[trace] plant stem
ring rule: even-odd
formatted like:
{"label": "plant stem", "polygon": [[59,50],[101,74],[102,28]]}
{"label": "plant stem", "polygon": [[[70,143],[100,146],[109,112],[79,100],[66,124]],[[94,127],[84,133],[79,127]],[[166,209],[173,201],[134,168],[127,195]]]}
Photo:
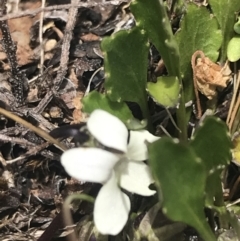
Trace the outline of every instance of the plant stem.
{"label": "plant stem", "polygon": [[217,240],[213,233],[211,232],[203,232],[201,233],[201,237],[202,237],[204,241],[216,241]]}
{"label": "plant stem", "polygon": [[221,180],[219,179],[218,185],[215,186],[215,200],[214,204],[218,207],[222,207],[223,212],[219,212],[219,225],[221,229],[227,229],[228,227],[228,217],[227,210],[225,206],[222,189]]}
{"label": "plant stem", "polygon": [[[186,142],[188,138],[187,133],[187,127],[186,114],[185,101],[183,89],[181,91],[181,95],[179,103],[179,107],[176,112],[177,119],[177,123],[179,128],[181,131],[179,134],[179,139],[184,142]],[[182,87],[182,84],[181,85]]]}
{"label": "plant stem", "polygon": [[[74,223],[72,217],[71,212],[69,207],[72,202],[74,199],[86,201],[93,203],[94,203],[94,198],[86,194],[83,194],[75,193],[73,194],[68,196],[65,200],[63,204],[63,214],[64,222],[66,226],[70,226]],[[70,235],[69,240],[75,241],[78,240],[78,239],[74,230]]]}
{"label": "plant stem", "polygon": [[217,240],[214,234],[211,229],[208,225],[205,225],[205,223],[199,223],[198,229],[197,230],[200,235],[204,241],[215,241]]}

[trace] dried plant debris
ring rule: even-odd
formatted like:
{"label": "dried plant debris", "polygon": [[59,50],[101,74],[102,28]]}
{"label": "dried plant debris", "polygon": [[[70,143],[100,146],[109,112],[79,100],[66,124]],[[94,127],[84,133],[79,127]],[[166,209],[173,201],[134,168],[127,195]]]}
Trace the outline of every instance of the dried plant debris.
{"label": "dried plant debris", "polygon": [[[211,99],[216,96],[217,92],[217,87],[225,88],[231,77],[231,71],[227,64],[223,68],[219,65],[214,63],[207,57],[205,57],[204,53],[200,51],[196,51],[193,55],[192,61],[192,65],[197,85],[198,90],[203,94],[209,99]],[[200,56],[200,58],[197,57]]]}
{"label": "dried plant debris", "polygon": [[202,51],[196,51],[192,56],[191,65],[192,63],[194,85],[196,98],[197,99],[198,115],[197,117],[200,118],[201,116],[201,109],[198,92],[199,91],[209,99],[212,99],[216,97],[217,93],[217,91],[226,88],[228,83],[231,78],[231,71],[228,65],[228,63],[227,62],[223,68],[219,65],[213,62],[207,57],[206,57]]}

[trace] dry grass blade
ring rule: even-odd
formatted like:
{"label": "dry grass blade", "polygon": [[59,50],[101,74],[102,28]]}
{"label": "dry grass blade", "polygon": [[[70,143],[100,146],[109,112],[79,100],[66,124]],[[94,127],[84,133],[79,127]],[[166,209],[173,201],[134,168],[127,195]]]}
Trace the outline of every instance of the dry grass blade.
{"label": "dry grass blade", "polygon": [[20,117],[2,108],[0,108],[0,113],[5,116],[15,121],[20,124],[21,124],[27,128],[34,132],[44,139],[50,143],[54,144],[57,147],[63,151],[66,151],[67,149],[64,145],[49,135],[48,133],[41,129],[37,127],[26,121]]}
{"label": "dry grass blade", "polygon": [[[40,73],[42,76],[43,72],[44,58],[44,54],[43,39],[43,23],[44,15],[44,11],[42,11],[40,15],[39,30],[39,42],[41,47],[40,54]],[[45,6],[45,0],[42,0],[42,8],[46,7]]]}
{"label": "dry grass blade", "polygon": [[233,124],[235,120],[237,113],[240,107],[240,92],[239,94],[240,86],[240,72],[238,72],[238,73],[235,83],[234,81],[233,95],[230,106],[226,122],[229,128],[229,130],[234,132],[234,130],[232,130]]}

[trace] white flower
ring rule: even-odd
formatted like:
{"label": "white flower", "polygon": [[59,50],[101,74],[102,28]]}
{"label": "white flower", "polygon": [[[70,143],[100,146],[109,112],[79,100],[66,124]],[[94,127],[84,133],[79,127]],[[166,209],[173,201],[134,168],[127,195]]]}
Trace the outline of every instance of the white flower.
{"label": "white flower", "polygon": [[124,154],[118,154],[95,147],[83,148],[84,147],[70,149],[63,154],[61,158],[61,162],[68,174],[73,177],[81,181],[95,182],[104,184],[100,190],[96,199],[94,207],[94,221],[96,226],[100,233],[115,235],[119,233],[127,222],[130,209],[130,201],[127,195],[121,191],[120,187],[134,193],[145,196],[153,195],[155,191],[149,189],[149,185],[153,182],[149,168],[143,161],[147,159],[147,147],[145,141],[152,142],[160,138],[144,130],[140,131],[130,131],[130,136],[129,143],[127,143],[128,137],[128,131],[124,124],[116,117],[102,110],[95,110],[91,115],[87,122],[87,127],[89,131],[100,143],[109,148],[113,148]]}

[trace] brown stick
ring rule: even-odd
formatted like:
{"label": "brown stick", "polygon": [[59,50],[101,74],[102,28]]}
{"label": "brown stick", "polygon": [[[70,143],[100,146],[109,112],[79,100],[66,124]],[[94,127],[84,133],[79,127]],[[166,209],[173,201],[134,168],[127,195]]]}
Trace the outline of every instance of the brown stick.
{"label": "brown stick", "polygon": [[[65,28],[62,46],[61,56],[60,63],[60,67],[57,73],[57,75],[54,81],[55,86],[55,90],[57,90],[59,89],[63,79],[67,73],[69,56],[70,45],[71,39],[72,41],[73,32],[76,22],[77,12],[78,14],[78,8],[74,7],[71,7],[69,11],[68,18],[68,20]],[[78,2],[78,0],[71,0],[72,6],[76,5]]]}

